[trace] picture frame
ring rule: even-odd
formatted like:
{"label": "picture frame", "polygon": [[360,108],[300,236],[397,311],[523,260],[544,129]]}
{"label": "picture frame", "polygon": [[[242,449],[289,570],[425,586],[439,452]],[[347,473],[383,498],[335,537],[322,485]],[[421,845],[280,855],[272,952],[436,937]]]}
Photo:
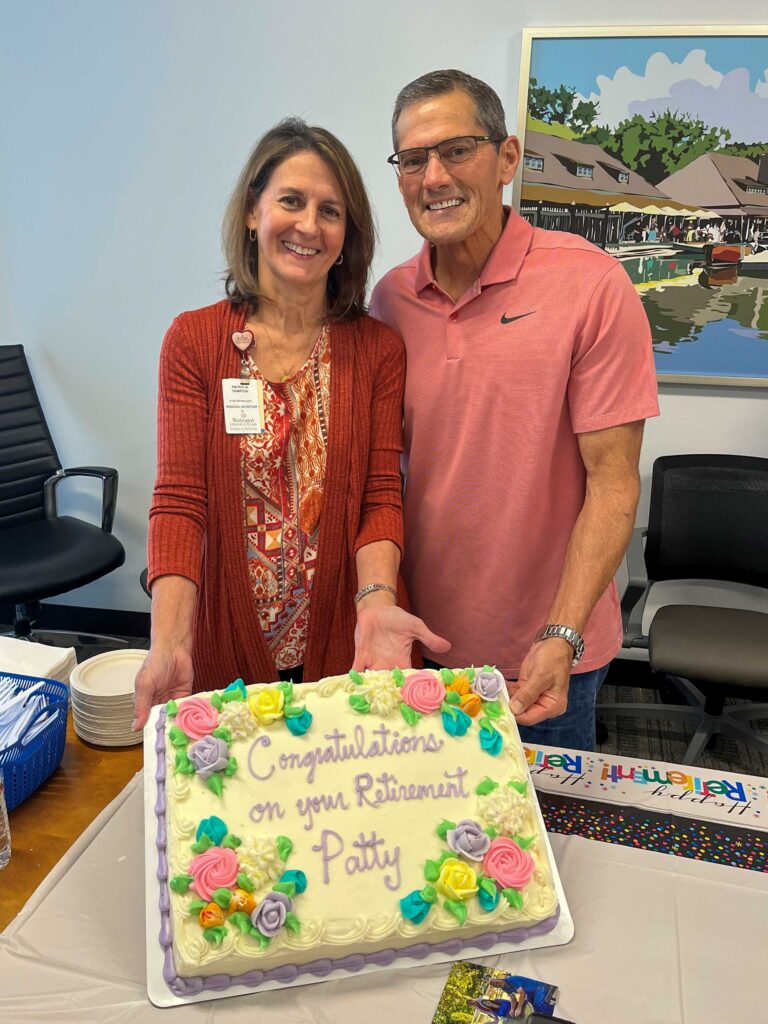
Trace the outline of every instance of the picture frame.
{"label": "picture frame", "polygon": [[513,188],[513,207],[534,226],[578,233],[621,260],[640,295],[651,325],[658,381],[666,383],[768,387],[768,26],[529,28],[523,31],[517,131],[522,155]]}

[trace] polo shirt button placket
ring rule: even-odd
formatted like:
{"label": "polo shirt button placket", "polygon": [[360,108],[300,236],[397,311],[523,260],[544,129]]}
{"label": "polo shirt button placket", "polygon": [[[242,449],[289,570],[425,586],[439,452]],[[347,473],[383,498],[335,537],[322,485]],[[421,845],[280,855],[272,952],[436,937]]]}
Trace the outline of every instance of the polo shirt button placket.
{"label": "polo shirt button placket", "polygon": [[[448,331],[447,336],[447,360],[455,360],[460,358],[460,332],[454,331]],[[457,325],[459,320],[459,311],[452,311],[448,317],[448,326]]]}

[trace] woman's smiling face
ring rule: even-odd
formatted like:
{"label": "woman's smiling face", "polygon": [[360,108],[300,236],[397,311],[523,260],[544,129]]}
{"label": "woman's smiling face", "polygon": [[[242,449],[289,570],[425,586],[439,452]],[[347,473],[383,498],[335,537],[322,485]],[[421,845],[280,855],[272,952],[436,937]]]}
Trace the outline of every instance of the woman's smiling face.
{"label": "woman's smiling face", "polygon": [[260,285],[268,291],[272,285],[312,289],[321,284],[325,287],[328,272],[340,255],[344,243],[346,224],[346,210],[338,180],[329,166],[314,151],[306,150],[289,157],[276,167],[246,223],[257,235],[259,265],[258,272]]}

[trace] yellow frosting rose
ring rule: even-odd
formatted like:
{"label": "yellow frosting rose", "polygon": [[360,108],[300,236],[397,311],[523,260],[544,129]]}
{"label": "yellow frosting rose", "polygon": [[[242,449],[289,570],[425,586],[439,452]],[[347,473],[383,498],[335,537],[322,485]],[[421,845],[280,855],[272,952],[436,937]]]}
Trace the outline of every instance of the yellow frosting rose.
{"label": "yellow frosting rose", "polygon": [[252,713],[259,723],[263,725],[269,724],[283,716],[284,696],[280,690],[275,688],[264,690],[249,697],[249,706]]}
{"label": "yellow frosting rose", "polygon": [[438,891],[450,899],[459,900],[467,900],[479,890],[476,881],[476,874],[474,868],[455,858],[448,858],[442,864],[439,876],[435,884]]}

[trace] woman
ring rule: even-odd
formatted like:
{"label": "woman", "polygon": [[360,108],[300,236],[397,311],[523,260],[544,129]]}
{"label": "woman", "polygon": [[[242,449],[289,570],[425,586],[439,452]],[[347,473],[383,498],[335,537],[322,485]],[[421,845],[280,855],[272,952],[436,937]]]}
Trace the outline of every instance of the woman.
{"label": "woman", "polygon": [[388,328],[365,315],[365,289],[374,247],[373,218],[359,171],[343,145],[327,131],[290,118],[266,133],[249,158],[227,209],[222,233],[228,266],[225,301],[178,317],[165,335],[159,377],[158,474],[150,513],[148,581],[152,591],[152,644],[136,683],[134,729],[145,725],[151,705],[198,690],[223,687],[240,675],[248,682],[290,678],[297,682],[347,671],[408,665],[414,638],[439,651],[450,646],[397,604],[402,528],[399,467],[404,360],[402,341]]}

